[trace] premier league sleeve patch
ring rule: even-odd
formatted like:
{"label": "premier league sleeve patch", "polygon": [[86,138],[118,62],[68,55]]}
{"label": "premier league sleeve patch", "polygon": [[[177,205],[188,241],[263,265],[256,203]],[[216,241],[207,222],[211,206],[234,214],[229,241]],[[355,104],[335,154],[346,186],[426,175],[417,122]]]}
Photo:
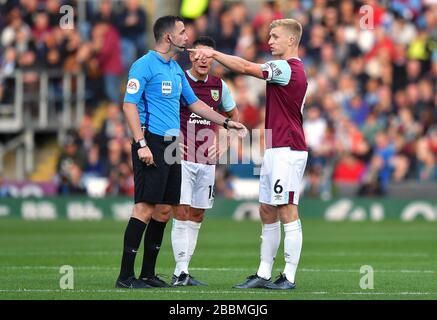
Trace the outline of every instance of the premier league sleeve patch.
{"label": "premier league sleeve patch", "polygon": [[134,94],[138,92],[140,87],[139,81],[137,79],[133,78],[131,79],[129,79],[127,83],[127,87],[126,89],[127,93],[132,94]]}

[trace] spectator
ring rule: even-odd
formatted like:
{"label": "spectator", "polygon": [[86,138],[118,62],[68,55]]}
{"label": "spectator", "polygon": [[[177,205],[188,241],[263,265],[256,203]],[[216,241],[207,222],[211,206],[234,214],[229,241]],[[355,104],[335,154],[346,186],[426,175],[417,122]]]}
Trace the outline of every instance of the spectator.
{"label": "spectator", "polygon": [[123,53],[122,57],[123,61],[123,65],[126,70],[129,68],[131,63],[138,57],[146,53],[146,35],[147,17],[145,12],[139,5],[139,0],[127,0],[124,8],[118,18],[118,26],[121,36],[122,34],[121,45],[121,49]]}
{"label": "spectator", "polygon": [[4,198],[8,196],[9,196],[9,191],[8,187],[4,185],[3,177],[0,174],[0,198]]}
{"label": "spectator", "polygon": [[306,139],[307,144],[310,150],[310,153],[321,149],[326,132],[327,122],[325,118],[322,118],[321,113],[319,108],[313,106],[308,108],[306,121],[304,123],[304,128]]}
{"label": "spectator", "polygon": [[216,45],[218,50],[227,54],[233,54],[237,43],[237,39],[239,30],[235,27],[233,19],[231,10],[226,7],[220,12],[219,19],[219,24],[221,32],[215,36]]}
{"label": "spectator", "polygon": [[113,12],[112,1],[110,0],[100,0],[99,2],[99,6],[98,10],[94,15],[92,18],[92,24],[95,25],[100,23],[104,23],[109,24],[116,28],[117,28],[117,17],[115,13]]}
{"label": "spectator", "polygon": [[74,162],[69,165],[69,174],[67,177],[63,177],[60,184],[58,188],[58,195],[86,195],[87,193],[86,189],[83,183],[82,176],[82,168],[76,163]]}
{"label": "spectator", "polygon": [[345,153],[341,158],[335,168],[333,176],[333,181],[337,183],[353,183],[358,184],[365,170],[365,164],[357,159],[349,153]]}
{"label": "spectator", "polygon": [[89,151],[87,161],[84,170],[84,175],[85,179],[87,179],[91,177],[105,177],[107,173],[107,169],[105,161],[101,159],[100,155],[99,146],[100,145],[94,144]]}
{"label": "spectator", "polygon": [[103,76],[105,92],[107,99],[111,102],[116,103],[120,103],[120,98],[121,94],[120,89],[121,77],[123,73],[123,69],[121,57],[120,44],[120,37],[118,32],[112,25],[105,23],[98,23],[93,28],[93,35],[92,39],[93,43],[93,47],[99,67],[101,68]]}
{"label": "spectator", "polygon": [[372,157],[375,157],[379,160],[374,160],[379,163],[375,167],[379,169],[379,179],[382,188],[385,192],[388,186],[391,176],[393,169],[393,165],[392,160],[395,154],[395,145],[390,141],[388,136],[385,131],[381,131],[376,134],[375,139],[376,146]]}
{"label": "spectator", "polygon": [[418,179],[424,181],[432,180],[437,181],[437,127],[431,128],[426,136],[418,140],[417,144],[417,148],[418,170]]}

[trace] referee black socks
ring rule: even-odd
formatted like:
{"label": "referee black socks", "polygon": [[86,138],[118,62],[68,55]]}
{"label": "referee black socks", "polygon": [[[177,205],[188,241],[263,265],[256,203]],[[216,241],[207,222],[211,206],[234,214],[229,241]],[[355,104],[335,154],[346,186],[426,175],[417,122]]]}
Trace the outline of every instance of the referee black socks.
{"label": "referee black socks", "polygon": [[122,258],[121,267],[119,278],[122,279],[126,279],[130,277],[135,275],[134,266],[136,254],[140,245],[141,239],[147,224],[137,218],[131,217],[126,228],[124,236],[124,249]]}
{"label": "referee black socks", "polygon": [[144,236],[144,253],[141,274],[140,278],[147,278],[155,275],[155,267],[158,254],[161,246],[165,228],[167,222],[160,222],[155,220],[151,218]]}

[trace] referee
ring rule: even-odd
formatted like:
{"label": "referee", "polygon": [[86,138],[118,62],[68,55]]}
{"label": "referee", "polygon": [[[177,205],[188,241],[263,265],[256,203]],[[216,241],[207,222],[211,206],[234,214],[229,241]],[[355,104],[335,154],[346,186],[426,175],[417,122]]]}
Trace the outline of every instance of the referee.
{"label": "referee", "polygon": [[[181,162],[171,163],[165,159],[166,148],[177,143],[180,126],[180,100],[193,112],[204,118],[224,127],[237,129],[240,136],[244,136],[247,131],[243,125],[226,118],[213,110],[207,105],[196,97],[180,67],[173,59],[176,54],[184,51],[188,39],[183,20],[176,16],[163,16],[154,23],[153,30],[156,43],[153,49],[133,63],[129,72],[123,110],[133,136],[132,155],[135,189],[135,203],[132,215],[125,230],[123,252],[120,272],[115,287],[120,288],[143,288],[166,287],[170,286],[155,275],[155,265],[166,223],[151,219],[156,204],[179,205],[181,182]],[[141,274],[139,278],[135,277],[134,268],[135,258],[145,229],[144,252]]]}

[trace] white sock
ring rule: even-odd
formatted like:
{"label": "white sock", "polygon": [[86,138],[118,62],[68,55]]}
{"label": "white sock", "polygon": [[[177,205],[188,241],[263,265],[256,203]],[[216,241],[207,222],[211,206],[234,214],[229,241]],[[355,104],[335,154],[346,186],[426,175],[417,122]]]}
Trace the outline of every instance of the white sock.
{"label": "white sock", "polygon": [[173,219],[173,223],[171,233],[171,239],[174,257],[176,262],[176,266],[175,268],[174,275],[179,276],[183,272],[188,273],[188,255],[189,247],[188,226],[187,221],[182,221]]}
{"label": "white sock", "polygon": [[199,232],[201,225],[202,224],[197,222],[191,221],[187,221],[188,229],[188,240],[189,238],[188,247],[188,265],[190,262],[196,247]]}
{"label": "white sock", "polygon": [[295,276],[298,264],[300,257],[303,239],[302,236],[302,229],[300,219],[283,225],[285,234],[284,245],[284,255],[286,264],[283,272],[286,276],[287,280],[293,283],[295,282]]}
{"label": "white sock", "polygon": [[261,239],[262,239],[261,248],[261,259],[259,267],[257,273],[258,276],[266,279],[270,279],[274,260],[281,241],[281,237],[280,222],[278,221],[271,224],[263,224]]}

